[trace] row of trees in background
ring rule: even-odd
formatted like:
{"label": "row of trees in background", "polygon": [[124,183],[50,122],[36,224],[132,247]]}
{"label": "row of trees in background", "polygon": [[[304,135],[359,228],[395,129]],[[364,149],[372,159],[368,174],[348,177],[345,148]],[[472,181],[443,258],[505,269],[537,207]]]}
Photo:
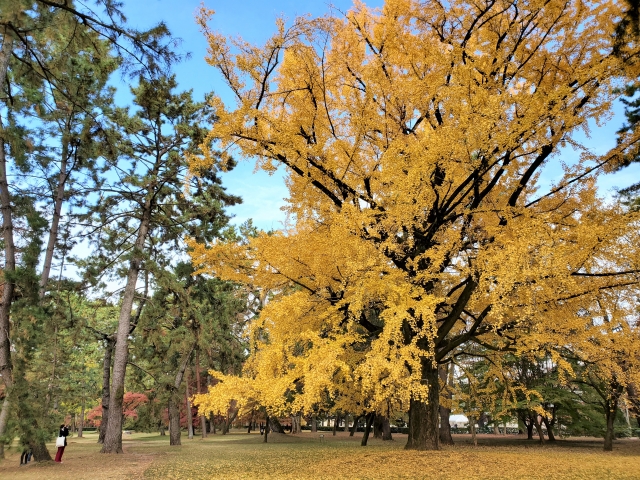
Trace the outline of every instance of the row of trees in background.
{"label": "row of trees in background", "polygon": [[[235,106],[214,98],[218,119],[210,133],[225,148],[236,147],[267,171],[282,165],[288,173],[290,228],[278,235],[262,234],[243,243],[231,241],[191,242],[193,262],[204,272],[274,295],[251,325],[251,354],[240,377],[219,373],[220,383],[195,402],[207,412],[224,412],[232,401],[245,411],[263,407],[269,416],[312,414],[325,410],[362,415],[408,412],[408,449],[437,449],[447,441],[448,411],[458,409],[473,418],[490,413],[494,418],[517,414],[530,426],[555,422],[559,413],[587,417],[595,401],[607,422],[605,448],[611,449],[613,424],[623,397],[635,415],[640,372],[638,301],[640,281],[638,212],[599,196],[595,181],[602,172],[623,166],[638,147],[639,129],[622,130],[616,149],[599,156],[579,142],[577,133],[607,119],[622,83],[637,79],[637,44],[631,35],[621,42],[610,19],[624,18],[621,2],[453,1],[448,3],[388,0],[379,12],[360,4],[342,17],[297,18],[289,28],[282,25],[263,47],[249,47],[206,28],[210,12],[203,10],[199,20],[209,39],[210,61],[237,97]],[[216,157],[193,158],[194,169],[218,168]],[[570,148],[580,153],[578,161],[562,161]]]}
{"label": "row of trees in background", "polygon": [[[215,169],[196,177],[188,171],[187,158],[199,154],[215,116],[206,101],[194,101],[191,91],[180,91],[169,67],[181,58],[171,49],[175,42],[163,23],[145,32],[128,28],[116,2],[100,0],[93,7],[42,0],[22,0],[3,4],[0,21],[0,209],[2,213],[2,300],[0,306],[0,457],[4,456],[4,446],[17,436],[32,449],[36,460],[51,459],[44,443],[52,438],[62,419],[72,410],[84,418],[102,392],[101,440],[104,452],[121,452],[124,395],[126,390],[153,392],[154,400],[168,406],[172,423],[185,374],[196,359],[200,366],[234,372],[245,351],[239,334],[247,307],[247,293],[235,284],[195,275],[186,260],[185,236],[209,242],[222,234],[234,238],[224,208],[241,200],[225,192]],[[115,89],[108,82],[113,75],[129,75],[133,83],[129,105],[117,105]],[[179,443],[179,432],[173,429],[171,443]]]}

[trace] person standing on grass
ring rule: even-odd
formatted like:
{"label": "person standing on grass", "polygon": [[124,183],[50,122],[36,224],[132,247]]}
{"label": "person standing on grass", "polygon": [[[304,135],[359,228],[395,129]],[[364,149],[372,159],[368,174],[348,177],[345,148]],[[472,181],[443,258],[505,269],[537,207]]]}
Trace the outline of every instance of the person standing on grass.
{"label": "person standing on grass", "polygon": [[64,424],[60,426],[59,437],[64,437],[64,446],[58,447],[57,454],[56,452],[55,462],[62,463],[62,458],[64,450],[67,444],[67,440],[66,438],[69,434],[69,430]]}

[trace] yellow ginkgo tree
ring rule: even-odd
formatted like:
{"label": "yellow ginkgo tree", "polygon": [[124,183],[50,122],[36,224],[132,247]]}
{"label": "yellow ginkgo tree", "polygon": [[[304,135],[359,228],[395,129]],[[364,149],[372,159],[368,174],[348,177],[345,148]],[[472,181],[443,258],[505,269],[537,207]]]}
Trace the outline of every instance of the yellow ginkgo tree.
{"label": "yellow ginkgo tree", "polygon": [[[277,389],[300,412],[327,394],[337,399],[340,382],[359,392],[373,410],[393,401],[409,409],[408,449],[438,449],[439,363],[446,363],[454,350],[466,343],[501,337],[524,321],[545,324],[553,319],[537,314],[539,304],[637,281],[637,262],[618,271],[598,260],[603,249],[613,249],[635,220],[598,200],[593,176],[637,139],[632,136],[604,158],[593,155],[573,135],[590,121],[603,122],[610,116],[617,86],[626,69],[619,57],[612,55],[611,19],[619,15],[618,1],[449,1],[388,0],[379,11],[358,3],[345,15],[295,19],[290,27],[279,21],[276,34],[260,47],[224,37],[206,27],[210,11],[202,10],[199,20],[209,42],[209,63],[218,69],[236,98],[236,105],[226,105],[216,96],[212,100],[218,119],[210,133],[220,151],[256,158],[258,166],[269,171],[283,165],[287,172],[289,229],[276,234],[259,236],[247,244],[193,245],[192,259],[202,270],[283,293],[262,311],[256,325],[262,335],[251,360],[253,378],[262,377],[274,395],[261,398],[278,406]],[[546,165],[560,169],[560,149],[567,145],[581,151],[581,160],[564,167],[564,175],[552,186],[538,182]],[[208,153],[190,161],[195,174],[225,157]]]}

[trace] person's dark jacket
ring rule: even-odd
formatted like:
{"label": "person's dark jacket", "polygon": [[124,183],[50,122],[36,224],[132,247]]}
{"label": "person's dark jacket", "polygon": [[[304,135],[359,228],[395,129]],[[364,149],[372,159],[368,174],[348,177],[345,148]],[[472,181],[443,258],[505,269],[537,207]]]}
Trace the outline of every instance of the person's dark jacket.
{"label": "person's dark jacket", "polygon": [[69,431],[67,427],[65,426],[61,428],[60,427],[59,436],[65,437],[65,443],[64,442],[65,448],[67,445],[67,438],[66,438],[69,434]]}

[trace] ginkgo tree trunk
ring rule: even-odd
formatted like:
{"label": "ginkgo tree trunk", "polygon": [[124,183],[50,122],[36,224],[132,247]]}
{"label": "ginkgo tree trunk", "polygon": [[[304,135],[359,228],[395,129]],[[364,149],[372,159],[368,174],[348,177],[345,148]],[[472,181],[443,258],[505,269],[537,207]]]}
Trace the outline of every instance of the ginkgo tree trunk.
{"label": "ginkgo tree trunk", "polygon": [[[582,162],[567,168],[561,182],[545,190],[536,182],[545,166],[556,164],[562,145],[575,144],[572,136],[590,120],[603,121],[610,113],[614,81],[624,74],[620,59],[613,55],[610,18],[620,14],[617,2],[455,1],[444,4],[435,1],[387,0],[379,12],[360,4],[342,17],[297,18],[289,28],[279,20],[276,34],[260,48],[226,38],[206,27],[211,12],[203,9],[198,20],[209,41],[209,63],[217,68],[235,97],[235,106],[225,105],[218,96],[210,100],[219,119],[209,134],[222,152],[235,147],[266,171],[285,166],[289,191],[287,212],[295,224],[281,235],[261,236],[247,250],[231,244],[194,247],[193,260],[208,272],[270,288],[290,286],[294,292],[275,301],[261,313],[260,327],[269,332],[269,342],[285,341],[298,364],[281,360],[294,380],[304,359],[314,349],[326,348],[341,370],[348,354],[368,349],[367,357],[350,371],[351,379],[378,393],[369,397],[374,409],[384,397],[370,379],[382,385],[392,372],[396,388],[388,390],[390,398],[409,397],[409,449],[438,449],[439,391],[438,368],[457,347],[493,333],[499,338],[535,312],[537,302],[635,280],[635,269],[612,272],[594,261],[602,244],[611,244],[630,223],[613,210],[608,232],[599,227],[593,176],[638,138],[630,137],[606,157],[600,159],[586,151]],[[302,396],[323,378],[336,378],[336,370],[320,373],[308,363]],[[207,154],[191,161],[195,172],[222,165]],[[260,353],[266,369],[278,353],[265,342]],[[506,308],[522,308],[519,316],[505,315]],[[291,341],[292,331],[308,336]],[[273,390],[279,382],[270,381],[264,387]]]}

